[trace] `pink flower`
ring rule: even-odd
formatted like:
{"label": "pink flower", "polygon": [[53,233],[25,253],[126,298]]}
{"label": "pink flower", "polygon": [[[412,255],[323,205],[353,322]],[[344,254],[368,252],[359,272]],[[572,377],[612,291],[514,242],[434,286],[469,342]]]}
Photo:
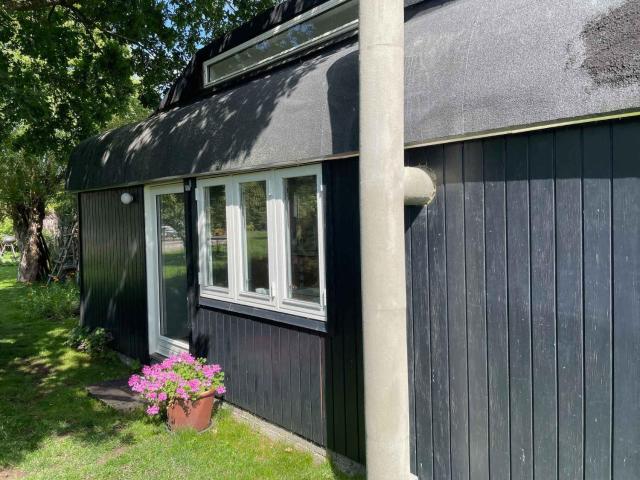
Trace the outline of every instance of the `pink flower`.
{"label": "pink flower", "polygon": [[161,402],[163,402],[167,400],[167,394],[164,392],[160,392],[158,395],[158,400]]}
{"label": "pink flower", "polygon": [[147,408],[146,413],[151,416],[157,415],[159,412],[159,406],[157,405],[152,405]]}
{"label": "pink flower", "polygon": [[226,388],[223,386],[221,386],[216,389],[216,394],[221,395],[225,393],[226,392]]}

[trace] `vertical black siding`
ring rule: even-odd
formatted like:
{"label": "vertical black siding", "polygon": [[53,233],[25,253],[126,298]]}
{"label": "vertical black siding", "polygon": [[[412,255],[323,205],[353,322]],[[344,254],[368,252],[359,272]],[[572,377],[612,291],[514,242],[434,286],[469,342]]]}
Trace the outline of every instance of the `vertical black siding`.
{"label": "vertical black siding", "polygon": [[[147,307],[143,189],[138,187],[83,193],[80,194],[82,266],[81,277],[81,317],[84,324],[94,327],[102,326],[114,335],[114,348],[131,357],[145,361],[148,357]],[[134,195],[134,203],[124,206],[119,198],[125,191]]]}
{"label": "vertical black siding", "polygon": [[331,450],[363,463],[365,459],[364,442],[364,427],[361,310],[360,253],[358,159],[325,162],[323,170],[326,204],[327,276],[327,302],[330,334],[327,339],[327,446]]}
{"label": "vertical black siding", "polygon": [[407,252],[411,259],[408,278],[412,397],[414,470],[421,479],[467,478],[472,479],[640,479],[640,224],[640,120],[626,120],[419,149],[408,153],[408,163],[426,163],[437,178],[437,198],[428,208],[407,210]]}
{"label": "vertical black siding", "polygon": [[226,374],[225,382],[227,389],[225,400],[257,415],[318,444],[325,445],[325,408],[323,395],[324,335],[268,323],[256,318],[204,308],[200,308],[194,323],[194,351],[196,355],[206,357],[210,362],[221,364]]}

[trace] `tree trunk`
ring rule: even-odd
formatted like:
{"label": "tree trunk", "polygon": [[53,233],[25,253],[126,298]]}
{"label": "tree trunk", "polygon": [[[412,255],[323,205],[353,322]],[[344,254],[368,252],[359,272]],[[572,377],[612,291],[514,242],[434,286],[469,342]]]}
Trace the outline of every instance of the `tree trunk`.
{"label": "tree trunk", "polygon": [[20,204],[11,206],[11,214],[21,254],[17,279],[21,282],[34,282],[47,279],[49,272],[49,252],[43,234],[43,223],[45,216],[45,202],[39,199],[31,205]]}

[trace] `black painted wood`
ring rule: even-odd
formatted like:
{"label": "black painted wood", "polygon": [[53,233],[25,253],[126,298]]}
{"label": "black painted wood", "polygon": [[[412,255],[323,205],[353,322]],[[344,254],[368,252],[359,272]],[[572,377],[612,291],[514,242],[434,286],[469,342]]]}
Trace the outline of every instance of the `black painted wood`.
{"label": "black painted wood", "polygon": [[583,478],[583,427],[584,405],[583,401],[584,377],[583,365],[584,359],[583,336],[583,281],[582,202],[582,131],[578,128],[559,130],[555,135],[556,149],[556,203],[555,207],[556,221],[557,310],[558,398],[558,479],[563,480],[572,480],[576,478]]}
{"label": "black painted wood", "polygon": [[609,478],[611,471],[611,420],[612,398],[612,316],[611,281],[612,271],[611,236],[611,127],[607,123],[586,127],[583,131],[583,204],[584,326],[585,409],[584,468],[585,480]]}
{"label": "black painted wood", "polygon": [[[114,348],[127,356],[144,361],[148,360],[147,309],[144,211],[144,197],[142,187],[79,193],[82,273],[81,278],[81,319],[84,324],[93,327],[105,327],[114,337]],[[123,192],[131,193],[135,200],[131,205],[123,205],[119,199]]]}
{"label": "black painted wood", "polygon": [[360,462],[365,462],[364,439],[364,420],[361,311],[360,253],[358,165],[357,159],[325,162],[323,169],[326,209],[327,271],[328,334],[326,346],[326,365],[327,423],[327,444],[328,448]]}
{"label": "black painted wood", "polygon": [[530,218],[531,256],[531,313],[533,388],[533,456],[535,478],[557,478],[557,453],[558,449],[557,436],[557,409],[556,292],[555,277],[556,267],[555,236],[555,198],[554,185],[555,171],[554,132],[545,132],[529,136],[529,150],[530,172],[529,176],[531,209]]}
{"label": "black painted wood", "polygon": [[485,232],[486,292],[488,395],[490,478],[510,478],[511,465],[510,452],[510,419],[509,340],[509,328],[507,302],[506,178],[506,141],[498,138],[483,142],[483,157],[485,196]]}
{"label": "black painted wood", "polygon": [[420,479],[640,479],[640,204],[640,120],[610,122],[419,149],[408,153],[407,164],[425,163],[436,176],[437,192],[435,201],[422,211],[407,210],[409,317],[410,380],[413,390],[412,427],[413,469]]}
{"label": "black painted wood", "polygon": [[[207,358],[209,362],[221,364],[226,374],[227,392],[224,399],[235,405],[318,444],[324,444],[322,429],[318,424],[323,421],[322,376],[315,373],[324,360],[321,346],[325,340],[322,335],[302,330],[296,330],[286,326],[264,323],[258,319],[201,307],[194,323],[194,344],[196,354]],[[277,381],[272,383],[273,375],[277,376]],[[309,408],[302,408],[305,403]],[[311,392],[317,395],[312,398]],[[318,426],[314,431],[313,424]]]}
{"label": "black painted wood", "polygon": [[[436,147],[428,152],[426,162],[434,171],[437,181],[436,196],[428,211],[427,235],[428,255],[429,315],[431,322],[430,348],[431,352],[431,385],[433,429],[433,478],[451,478],[450,402],[449,389],[449,361],[446,280],[446,243],[445,210],[446,192],[444,182],[444,151],[442,147]],[[427,348],[421,345],[417,348]]]}
{"label": "black painted wood", "polygon": [[480,480],[489,478],[489,442],[487,346],[486,291],[485,271],[484,196],[483,171],[484,167],[482,145],[479,141],[464,143],[464,216],[466,275],[466,312],[468,339],[469,453],[469,478]]}
{"label": "black painted wood", "polygon": [[449,367],[451,450],[451,478],[464,480],[469,478],[469,431],[468,364],[466,302],[465,294],[466,282],[465,257],[465,225],[463,173],[463,144],[455,143],[444,146],[444,175],[446,204],[445,209],[445,233],[447,308],[449,359]]}
{"label": "black painted wood", "polygon": [[640,367],[640,186],[640,136],[637,128],[632,124],[621,124],[612,126],[612,152],[613,196],[612,200],[613,254],[613,354],[613,439],[612,477],[618,479],[639,478],[640,466]]}
{"label": "black painted wood", "polygon": [[531,479],[533,475],[532,382],[531,351],[530,226],[529,183],[528,138],[523,136],[507,138],[506,190],[507,198],[507,268],[510,368],[511,463],[512,477],[519,479]]}

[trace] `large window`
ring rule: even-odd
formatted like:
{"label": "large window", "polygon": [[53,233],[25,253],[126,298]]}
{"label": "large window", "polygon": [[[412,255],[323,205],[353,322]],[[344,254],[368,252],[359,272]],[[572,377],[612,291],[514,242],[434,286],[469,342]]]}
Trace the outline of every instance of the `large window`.
{"label": "large window", "polygon": [[204,86],[211,86],[252,70],[272,64],[318,44],[322,44],[335,37],[354,32],[357,27],[358,17],[358,2],[354,0],[330,0],[273,29],[251,40],[225,52],[209,60],[204,63]]}
{"label": "large window", "polygon": [[322,215],[321,170],[319,165],[203,180],[198,181],[199,228],[200,234],[200,288],[203,296],[320,319],[325,319],[324,270],[324,244]]}

